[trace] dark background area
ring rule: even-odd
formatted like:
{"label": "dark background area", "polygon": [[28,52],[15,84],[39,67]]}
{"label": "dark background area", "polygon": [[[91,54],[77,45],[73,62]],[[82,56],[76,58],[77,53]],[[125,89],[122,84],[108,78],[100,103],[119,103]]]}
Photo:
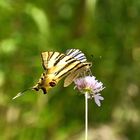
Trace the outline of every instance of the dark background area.
{"label": "dark background area", "polygon": [[43,71],[40,54],[44,51],[56,51],[64,53],[67,49],[74,48],[80,49],[87,57],[89,61],[93,63],[92,72],[99,80],[103,82],[106,88],[102,91],[102,95],[105,99],[102,103],[102,107],[97,107],[93,100],[89,100],[89,140],[140,140],[140,52],[140,0],[120,0],[116,1],[112,0],[56,0],[53,1],[49,0],[0,0],[0,139],[5,140],[84,140],[84,96],[79,95],[77,91],[73,89],[74,84],[66,88],[63,87],[63,80],[45,96],[41,92],[29,91],[23,96],[14,100],[11,99],[20,91],[34,85],[38,80]]}

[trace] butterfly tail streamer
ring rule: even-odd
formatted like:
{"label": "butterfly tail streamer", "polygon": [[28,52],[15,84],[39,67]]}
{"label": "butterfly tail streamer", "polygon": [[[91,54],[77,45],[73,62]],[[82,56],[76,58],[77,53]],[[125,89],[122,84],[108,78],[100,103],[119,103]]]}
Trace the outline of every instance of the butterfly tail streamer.
{"label": "butterfly tail streamer", "polygon": [[31,88],[26,89],[21,92],[20,92],[15,96],[11,99],[13,100],[25,94],[25,92],[29,90],[33,90],[32,86]]}

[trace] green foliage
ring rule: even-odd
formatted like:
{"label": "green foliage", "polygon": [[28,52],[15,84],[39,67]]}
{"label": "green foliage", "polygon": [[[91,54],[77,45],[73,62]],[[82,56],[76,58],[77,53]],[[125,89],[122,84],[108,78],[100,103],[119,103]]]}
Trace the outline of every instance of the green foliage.
{"label": "green foliage", "polygon": [[105,99],[102,104],[101,108],[98,108],[92,100],[89,101],[89,124],[91,133],[89,133],[92,140],[97,139],[104,140],[104,136],[108,140],[116,139],[121,140],[127,139],[140,140],[140,102],[139,98],[140,84],[140,46],[140,27],[139,29],[140,21],[140,2],[137,0],[121,0],[117,1],[109,0],[104,1],[88,0],[54,0],[56,1],[44,0],[28,1],[22,0],[18,1],[0,0],[0,98],[0,140],[47,140],[84,140],[84,97],[78,95],[76,90],[73,89],[74,85],[72,85],[67,88],[63,88],[63,82],[61,82],[46,95],[44,95],[40,92],[30,91],[25,95],[15,100],[11,100],[18,92],[35,84],[43,71],[41,64],[40,53],[44,51],[55,51],[64,52],[68,49],[73,48],[77,48],[85,53],[89,61],[93,62],[92,70],[94,75],[103,82],[106,88],[102,93]]}

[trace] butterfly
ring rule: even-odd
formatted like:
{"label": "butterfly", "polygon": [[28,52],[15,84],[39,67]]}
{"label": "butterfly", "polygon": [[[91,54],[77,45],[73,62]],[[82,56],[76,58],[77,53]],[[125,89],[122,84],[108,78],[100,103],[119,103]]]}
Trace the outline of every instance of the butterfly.
{"label": "butterfly", "polygon": [[[66,87],[70,85],[76,78],[82,74],[90,71],[90,68],[92,64],[91,62],[87,62],[87,60],[84,54],[78,49],[68,49],[65,54],[63,53],[48,51],[50,52],[42,52],[41,55],[42,61],[42,65],[44,69],[44,71],[41,76],[36,85],[28,89],[39,91],[41,89],[45,95],[51,88],[55,87],[62,78],[66,77],[64,81],[64,87]],[[17,94],[13,99],[14,99],[20,96],[26,91],[25,89],[24,91]]]}

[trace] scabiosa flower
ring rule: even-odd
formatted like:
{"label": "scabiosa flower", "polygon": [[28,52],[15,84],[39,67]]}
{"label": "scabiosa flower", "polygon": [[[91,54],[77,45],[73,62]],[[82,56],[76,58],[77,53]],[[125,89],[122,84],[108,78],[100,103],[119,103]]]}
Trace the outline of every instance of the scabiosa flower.
{"label": "scabiosa flower", "polygon": [[101,106],[101,102],[99,101],[103,100],[104,100],[104,99],[99,92],[103,90],[105,87],[104,87],[102,82],[97,82],[99,81],[95,79],[97,78],[93,76],[85,76],[87,77],[76,78],[78,79],[74,80],[75,86],[76,84],[75,88],[77,88],[80,92],[84,94],[87,93],[88,93],[88,98],[92,99],[93,97],[95,101],[95,103],[99,106]]}

